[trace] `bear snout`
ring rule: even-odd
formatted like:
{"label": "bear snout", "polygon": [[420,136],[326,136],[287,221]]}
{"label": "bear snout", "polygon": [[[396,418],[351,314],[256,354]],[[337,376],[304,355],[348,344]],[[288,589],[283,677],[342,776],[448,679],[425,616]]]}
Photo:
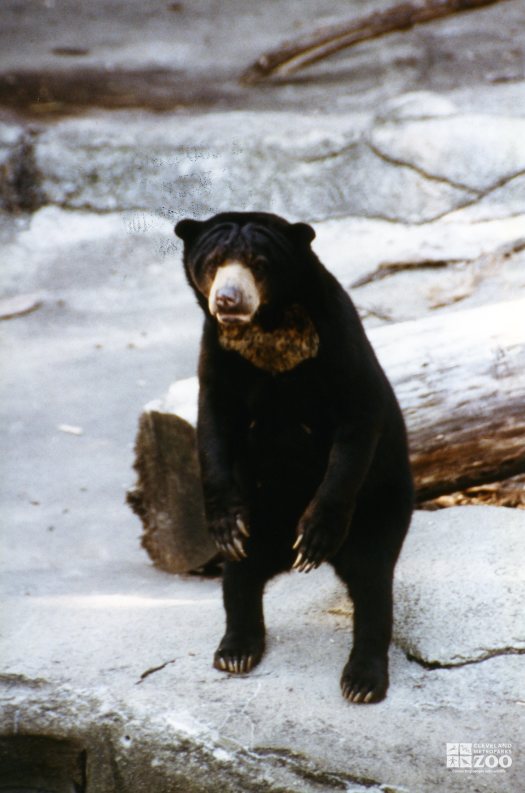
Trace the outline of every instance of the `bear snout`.
{"label": "bear snout", "polygon": [[242,303],[242,293],[237,287],[229,285],[231,286],[226,286],[218,290],[216,294],[215,301],[218,311],[225,311],[225,312],[238,310]]}
{"label": "bear snout", "polygon": [[249,268],[238,262],[228,262],[218,268],[211,286],[208,301],[210,313],[217,318],[221,324],[237,324],[250,322],[262,301],[254,275]]}

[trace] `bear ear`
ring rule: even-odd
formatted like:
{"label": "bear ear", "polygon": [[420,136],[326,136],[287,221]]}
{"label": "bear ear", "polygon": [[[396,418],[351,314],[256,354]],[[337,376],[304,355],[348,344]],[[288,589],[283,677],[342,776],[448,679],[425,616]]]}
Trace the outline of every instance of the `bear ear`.
{"label": "bear ear", "polygon": [[310,244],[316,237],[316,233],[314,229],[309,225],[302,222],[292,224],[291,229],[293,232],[296,239],[306,244]]}
{"label": "bear ear", "polygon": [[183,219],[177,223],[174,229],[175,234],[185,242],[192,242],[198,235],[204,223],[202,221],[198,221],[191,219]]}

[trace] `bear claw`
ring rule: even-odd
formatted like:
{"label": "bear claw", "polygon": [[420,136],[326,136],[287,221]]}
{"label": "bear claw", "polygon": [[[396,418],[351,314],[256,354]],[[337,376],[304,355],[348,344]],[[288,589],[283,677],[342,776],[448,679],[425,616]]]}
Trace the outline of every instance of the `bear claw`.
{"label": "bear claw", "polygon": [[301,572],[308,573],[313,569],[319,566],[320,562],[312,560],[307,558],[303,558],[303,553],[299,552],[291,568]]}
{"label": "bear claw", "polygon": [[341,680],[342,695],[347,701],[358,704],[367,704],[381,701],[385,697],[388,687],[388,679],[387,662],[380,660],[370,660],[364,665],[360,664],[356,666],[351,660],[345,669]]}
{"label": "bear claw", "polygon": [[251,654],[246,656],[225,658],[216,654],[214,661],[214,667],[219,670],[228,672],[232,674],[246,674],[255,666],[258,660],[255,655]]}
{"label": "bear claw", "polygon": [[243,546],[241,538],[235,537],[228,543],[225,542],[218,544],[219,549],[224,553],[227,558],[233,561],[240,561],[248,556]]}
{"label": "bear claw", "polygon": [[304,537],[304,534],[302,533],[300,534],[299,534],[294,543],[292,547],[293,550],[297,550],[297,549],[301,543]]}
{"label": "bear claw", "polygon": [[232,541],[235,548],[238,552],[240,556],[246,558],[247,555],[242,543],[241,539],[237,537],[235,537]]}
{"label": "bear claw", "polygon": [[250,536],[247,528],[246,525],[241,516],[237,516],[236,519],[236,525],[240,532],[247,538]]}
{"label": "bear claw", "polygon": [[374,695],[374,691],[372,690],[367,692],[367,691],[359,689],[359,687],[355,686],[345,685],[342,689],[342,693],[344,698],[350,702],[356,703],[369,703],[372,699]]}

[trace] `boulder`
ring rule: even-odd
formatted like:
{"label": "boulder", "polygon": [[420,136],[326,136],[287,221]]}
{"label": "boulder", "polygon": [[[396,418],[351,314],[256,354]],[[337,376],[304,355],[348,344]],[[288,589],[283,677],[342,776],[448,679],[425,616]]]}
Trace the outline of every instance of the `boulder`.
{"label": "boulder", "polygon": [[407,165],[420,173],[481,194],[493,189],[525,170],[525,119],[465,113],[428,118],[395,121],[378,125],[371,133],[371,140],[376,150],[391,161]]}
{"label": "boulder", "polygon": [[395,616],[394,639],[408,656],[430,667],[448,667],[476,662],[502,654],[525,653],[525,580],[523,573],[525,566],[525,511],[485,506],[467,506],[418,513],[408,534],[396,569],[395,584]]}

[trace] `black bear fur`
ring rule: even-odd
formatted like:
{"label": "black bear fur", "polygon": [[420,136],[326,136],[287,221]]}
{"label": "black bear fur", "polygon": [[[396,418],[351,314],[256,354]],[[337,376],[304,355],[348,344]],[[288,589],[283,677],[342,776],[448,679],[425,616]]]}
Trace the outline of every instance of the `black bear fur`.
{"label": "black bear fur", "polygon": [[[388,652],[392,629],[392,583],[394,569],[413,510],[413,489],[404,422],[395,395],[371,347],[351,299],[335,278],[326,270],[310,247],[316,232],[305,223],[291,224],[276,215],[265,213],[222,213],[205,221],[183,220],[176,225],[176,234],[184,240],[184,264],[187,277],[205,314],[199,365],[199,411],[197,433],[206,515],[211,533],[225,557],[223,588],[227,630],[213,658],[216,669],[245,674],[262,659],[265,643],[263,589],[270,578],[293,567],[307,572],[326,560],[346,585],[354,604],[353,647],[340,679],[343,695],[351,702],[377,702],[384,698],[388,685]],[[229,261],[241,262],[253,275],[262,300],[248,327],[227,327],[218,322],[208,306],[209,288],[218,267]]]}

